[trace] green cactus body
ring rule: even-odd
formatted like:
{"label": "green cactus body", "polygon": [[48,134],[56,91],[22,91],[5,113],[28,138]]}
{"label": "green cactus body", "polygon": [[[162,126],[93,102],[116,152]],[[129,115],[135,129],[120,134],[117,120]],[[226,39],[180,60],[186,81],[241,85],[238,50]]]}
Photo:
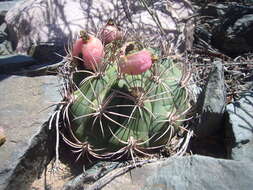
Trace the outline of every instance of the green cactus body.
{"label": "green cactus body", "polygon": [[71,123],[77,138],[82,141],[87,140],[89,134],[95,133],[100,130],[96,129],[97,125],[93,124],[95,115],[101,108],[99,107],[111,89],[111,86],[115,83],[115,79],[111,78],[110,72],[116,72],[115,68],[111,67],[107,72],[108,74],[104,76],[98,76],[90,77],[90,79],[85,81],[79,88],[79,89],[74,92],[75,101],[71,106],[69,110],[73,119]]}
{"label": "green cactus body", "polygon": [[76,138],[83,143],[89,143],[99,155],[111,158],[118,154],[126,154],[126,151],[132,150],[131,154],[144,155],[154,149],[158,149],[167,144],[169,140],[173,137],[180,124],[178,120],[184,117],[180,115],[188,108],[188,98],[186,89],[181,86],[180,81],[182,77],[181,69],[167,58],[159,60],[153,65],[151,69],[140,75],[133,76],[129,75],[120,76],[115,66],[109,65],[103,74],[85,79],[79,85],[79,89],[74,92],[75,99],[71,105],[69,110],[71,117],[71,127]]}

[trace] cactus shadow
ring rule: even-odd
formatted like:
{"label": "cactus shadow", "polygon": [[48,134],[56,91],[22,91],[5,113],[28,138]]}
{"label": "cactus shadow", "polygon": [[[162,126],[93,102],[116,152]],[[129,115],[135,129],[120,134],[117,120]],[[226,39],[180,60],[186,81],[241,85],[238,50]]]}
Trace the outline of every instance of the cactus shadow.
{"label": "cactus shadow", "polygon": [[[227,159],[229,158],[229,153],[227,149],[227,141],[226,137],[227,131],[225,124],[226,124],[226,114],[223,114],[223,119],[220,125],[219,130],[213,133],[209,133],[205,131],[205,135],[196,133],[190,142],[189,146],[189,150],[194,154],[196,154],[218,158],[222,158]],[[210,113],[204,113],[208,115],[209,119],[214,118],[221,117],[221,114],[213,113],[208,112]],[[210,128],[213,125],[209,125]],[[198,126],[201,127],[203,126]]]}

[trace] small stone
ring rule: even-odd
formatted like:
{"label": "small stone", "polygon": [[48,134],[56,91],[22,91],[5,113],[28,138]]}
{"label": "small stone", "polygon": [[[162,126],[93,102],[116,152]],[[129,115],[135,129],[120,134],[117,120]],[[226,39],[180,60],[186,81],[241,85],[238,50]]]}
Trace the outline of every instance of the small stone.
{"label": "small stone", "polygon": [[0,127],[0,146],[4,144],[6,140],[6,136],[5,136],[3,128]]}

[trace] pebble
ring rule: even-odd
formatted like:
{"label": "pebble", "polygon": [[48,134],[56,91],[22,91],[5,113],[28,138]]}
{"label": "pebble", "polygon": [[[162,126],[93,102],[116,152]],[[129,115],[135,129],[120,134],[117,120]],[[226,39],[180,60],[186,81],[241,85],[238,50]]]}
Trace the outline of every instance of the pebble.
{"label": "pebble", "polygon": [[0,127],[0,146],[2,146],[4,144],[6,140],[6,136],[5,136],[3,128]]}

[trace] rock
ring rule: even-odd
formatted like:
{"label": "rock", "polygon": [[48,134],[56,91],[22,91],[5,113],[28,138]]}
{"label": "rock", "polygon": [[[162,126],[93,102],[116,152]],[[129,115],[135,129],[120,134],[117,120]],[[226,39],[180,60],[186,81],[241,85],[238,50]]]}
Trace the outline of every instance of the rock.
{"label": "rock", "polygon": [[0,110],[0,125],[5,131],[5,133],[8,138],[6,142],[0,147],[0,190],[7,190],[22,189],[28,189],[28,186],[39,176],[40,176],[45,166],[47,165],[51,158],[54,147],[54,141],[50,140],[54,135],[54,131],[50,131],[45,123],[53,112],[54,107],[48,108],[51,104],[50,102],[56,102],[61,99],[58,90],[58,82],[56,77],[52,76],[34,77],[34,78],[18,76],[8,76],[1,75],[1,78],[5,78],[0,84],[1,99]]}
{"label": "rock", "polygon": [[13,50],[12,51],[12,47],[11,42],[8,41],[7,26],[7,24],[5,23],[1,24],[0,25],[0,56],[3,55],[11,54]]}
{"label": "rock", "polygon": [[209,3],[211,4],[209,4],[204,8],[200,10],[201,15],[202,15],[213,17],[221,17],[225,15],[227,11],[227,10],[229,7],[229,5],[225,4]]}
{"label": "rock", "polygon": [[253,5],[253,0],[244,0],[244,3],[249,5]]}
{"label": "rock", "polygon": [[[81,29],[96,33],[100,27],[104,25],[109,18],[113,18],[123,29],[129,32],[134,32],[138,38],[148,39],[148,41],[157,42],[161,35],[158,27],[150,15],[138,1],[98,0],[93,1],[87,0],[83,1],[61,0],[50,1],[46,0],[28,0],[18,4],[7,13],[6,18],[10,34],[17,51],[23,53],[28,51],[33,46],[37,46],[43,43],[52,43],[56,46],[61,46],[65,45],[77,35]],[[186,44],[192,44],[186,42],[186,38],[187,34],[191,35],[191,31],[186,28],[186,22],[190,19],[187,19],[193,12],[190,4],[183,0],[176,1],[160,1],[156,0],[147,6],[156,12],[157,16],[161,22],[161,26],[166,34],[166,38],[170,40],[171,50],[178,52],[184,51]],[[190,26],[194,26],[192,23]]]}
{"label": "rock", "polygon": [[10,55],[0,56],[0,74],[2,74],[11,73],[19,70],[24,68],[25,67],[30,66],[36,63],[36,60],[34,59],[30,56],[18,54],[16,55]]}
{"label": "rock", "polygon": [[0,146],[4,144],[6,140],[6,136],[5,136],[3,128],[0,127]]}
{"label": "rock", "polygon": [[7,27],[6,23],[4,23],[0,25],[0,43],[2,43],[7,39],[7,35],[6,31]]}
{"label": "rock", "polygon": [[253,51],[253,39],[252,35],[253,29],[253,6],[245,6],[237,4],[231,4],[226,10],[225,16],[219,18],[221,24],[213,29],[212,41],[212,45],[225,53],[230,56],[235,57],[243,53],[247,53]]}
{"label": "rock", "polygon": [[7,25],[5,22],[5,17],[7,13],[8,10],[16,4],[16,2],[14,1],[3,1],[5,2],[0,2],[0,56],[3,55],[8,55],[12,53],[13,53],[12,45],[8,38],[8,34]]}
{"label": "rock", "polygon": [[200,117],[196,117],[196,123],[199,123],[194,129],[195,136],[190,140],[189,148],[193,154],[198,154],[207,156],[211,156],[217,158],[228,158],[228,152],[226,147],[225,136],[225,131],[224,122],[225,118],[226,94],[223,66],[220,61],[213,62],[213,66],[212,70],[209,75],[207,82],[204,88],[201,92],[198,97],[197,104],[197,110]]}
{"label": "rock", "polygon": [[119,168],[124,166],[124,162],[116,162],[104,161],[100,161],[97,163],[87,170],[86,170],[74,178],[73,178],[66,183],[64,185],[62,189],[63,190],[70,190],[77,189],[75,190],[82,189],[87,189],[83,186],[86,184],[93,183],[97,181],[104,176],[115,169]]}
{"label": "rock", "polygon": [[5,21],[5,16],[7,12],[8,11],[0,11],[0,25],[2,25]]}
{"label": "rock", "polygon": [[[58,55],[64,55],[66,54],[65,50],[62,49],[62,46],[58,45],[56,45],[53,43],[40,43],[39,45],[35,45],[29,48],[28,55],[32,56],[35,60],[37,60],[41,63],[47,63],[45,64],[59,62],[62,60],[62,57]],[[46,55],[48,56],[45,56]]]}
{"label": "rock", "polygon": [[13,53],[11,42],[10,42],[6,40],[4,42],[0,43],[0,56],[3,55],[9,55]]}
{"label": "rock", "polygon": [[193,156],[168,158],[166,161],[160,161],[156,163],[146,165],[140,168],[133,169],[132,171],[109,182],[102,190],[127,190],[132,189],[155,190],[167,190],[165,189],[180,190],[185,189],[190,190],[194,190],[198,189],[207,190],[217,189],[222,190],[238,189],[243,190],[248,190],[252,188],[253,182],[253,163],[249,162],[235,161],[219,159],[215,159],[210,157],[198,156]]}
{"label": "rock", "polygon": [[7,11],[13,7],[14,7],[16,3],[20,1],[25,1],[23,0],[6,0],[4,1],[0,1],[0,12],[5,11]]}
{"label": "rock", "polygon": [[41,176],[43,171],[52,159],[54,155],[54,144],[53,137],[55,137],[54,133],[49,131],[47,123],[46,125],[41,126],[41,130],[37,132],[27,147],[22,154],[19,155],[17,154],[15,159],[11,166],[3,170],[2,171],[0,167],[0,175],[2,179],[0,179],[0,189],[3,188],[3,190],[12,190],[18,187],[25,190],[29,189],[34,180]]}
{"label": "rock", "polygon": [[231,158],[235,160],[248,160],[253,161],[253,109],[252,111],[253,103],[253,91],[249,91],[241,96],[241,98],[237,101],[227,106],[227,110],[229,117],[229,125],[232,133],[228,133],[228,134],[227,138],[231,140],[230,144],[231,154]]}
{"label": "rock", "polygon": [[224,75],[223,66],[221,62],[220,61],[216,61],[214,62],[213,63],[213,68],[210,74],[209,75],[207,83],[201,95],[200,96],[197,104],[201,110],[201,114],[200,123],[196,128],[195,130],[195,134],[199,137],[204,137],[212,135],[218,131],[222,129],[223,116],[224,114],[226,102],[226,91],[224,81]]}

